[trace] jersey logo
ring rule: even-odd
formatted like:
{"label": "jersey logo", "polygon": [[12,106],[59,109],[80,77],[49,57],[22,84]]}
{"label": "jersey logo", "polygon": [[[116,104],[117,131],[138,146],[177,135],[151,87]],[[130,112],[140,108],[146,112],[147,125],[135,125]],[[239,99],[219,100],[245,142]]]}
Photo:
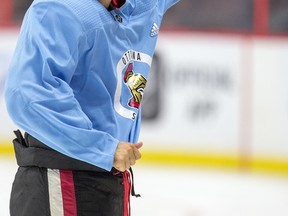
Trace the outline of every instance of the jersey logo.
{"label": "jersey logo", "polygon": [[157,24],[155,23],[154,23],[151,30],[151,35],[150,33],[151,37],[153,37],[159,34],[159,28]]}
{"label": "jersey logo", "polygon": [[[140,108],[140,104],[143,96],[144,91],[147,81],[143,75],[139,73],[135,73],[134,66],[133,62],[138,62],[146,64],[150,67],[152,62],[152,57],[144,53],[132,50],[127,50],[129,51],[125,52],[119,61],[116,68],[117,72],[117,84],[115,93],[114,98],[114,108],[117,113],[123,117],[130,119],[134,121],[137,117],[137,113],[136,111]],[[128,91],[123,88],[127,85]],[[122,97],[122,95],[125,90],[126,92]],[[130,96],[126,94],[130,92]],[[123,85],[126,85],[122,88],[122,87]]]}
{"label": "jersey logo", "polygon": [[124,75],[124,81],[127,86],[129,89],[132,95],[132,97],[129,101],[128,105],[131,107],[139,109],[142,98],[144,93],[144,89],[146,85],[147,81],[141,74],[135,74],[133,71],[133,63],[130,63],[127,68]]}

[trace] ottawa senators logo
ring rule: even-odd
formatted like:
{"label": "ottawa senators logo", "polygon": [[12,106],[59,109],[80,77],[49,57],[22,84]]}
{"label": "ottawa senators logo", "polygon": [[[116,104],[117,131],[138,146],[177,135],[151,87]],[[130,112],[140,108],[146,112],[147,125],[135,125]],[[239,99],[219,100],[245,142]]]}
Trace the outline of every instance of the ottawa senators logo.
{"label": "ottawa senators logo", "polygon": [[133,65],[134,64],[130,63],[127,68],[124,75],[124,81],[127,86],[129,89],[132,95],[132,97],[129,101],[128,105],[131,107],[139,109],[141,101],[143,97],[144,91],[147,81],[141,74],[137,74],[133,72]]}
{"label": "ottawa senators logo", "polygon": [[[149,68],[151,68],[152,58],[150,55],[140,52],[133,50],[127,50],[122,56],[119,60],[116,67],[117,75],[117,84],[114,97],[114,108],[116,112],[120,115],[125,118],[131,119],[133,121],[137,118],[139,107],[140,109],[140,104],[143,97],[144,89],[146,85],[147,81],[144,76],[149,73]],[[135,72],[135,63],[140,64],[138,63],[144,64],[149,66],[144,69],[142,67],[138,67],[143,69],[140,74]]]}

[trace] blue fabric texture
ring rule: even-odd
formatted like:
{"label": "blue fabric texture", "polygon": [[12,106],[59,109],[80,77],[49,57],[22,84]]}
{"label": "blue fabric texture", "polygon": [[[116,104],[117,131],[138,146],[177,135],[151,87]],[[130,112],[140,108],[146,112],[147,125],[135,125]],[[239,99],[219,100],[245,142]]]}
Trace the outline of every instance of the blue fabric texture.
{"label": "blue fabric texture", "polygon": [[66,155],[89,163],[107,170],[111,170],[115,152],[119,141],[137,143],[140,127],[140,121],[141,101],[148,77],[157,39],[157,30],[160,26],[164,12],[171,6],[177,2],[176,0],[127,0],[121,8],[109,11],[96,0],[35,0],[27,12],[23,21],[16,49],[10,66],[5,88],[5,97],[8,111],[11,117],[18,126],[52,148]]}

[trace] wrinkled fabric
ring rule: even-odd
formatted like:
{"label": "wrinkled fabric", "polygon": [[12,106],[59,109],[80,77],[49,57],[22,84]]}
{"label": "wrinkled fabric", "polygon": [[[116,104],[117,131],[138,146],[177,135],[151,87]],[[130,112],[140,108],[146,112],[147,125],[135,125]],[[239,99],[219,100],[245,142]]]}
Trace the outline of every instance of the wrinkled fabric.
{"label": "wrinkled fabric", "polygon": [[109,171],[112,167],[115,151],[120,140],[121,141],[136,143],[139,136],[141,109],[140,105],[148,77],[157,39],[158,33],[164,13],[171,6],[178,0],[128,0],[119,9],[110,11],[103,7],[98,1],[86,0],[77,1],[69,0],[35,0],[26,13],[20,33],[19,38],[6,81],[5,90],[5,98],[8,112],[15,123],[21,128],[51,148],[65,155],[88,163]]}

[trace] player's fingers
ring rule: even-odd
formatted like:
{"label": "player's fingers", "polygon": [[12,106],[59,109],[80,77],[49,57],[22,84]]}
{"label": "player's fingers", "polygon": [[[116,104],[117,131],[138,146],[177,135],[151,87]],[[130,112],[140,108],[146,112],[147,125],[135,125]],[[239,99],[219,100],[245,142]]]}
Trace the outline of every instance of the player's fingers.
{"label": "player's fingers", "polygon": [[114,166],[116,169],[122,172],[124,172],[126,169],[126,161],[122,161],[118,163],[117,162],[116,166]]}
{"label": "player's fingers", "polygon": [[124,171],[129,169],[131,167],[129,158],[126,158],[125,163],[125,170]]}
{"label": "player's fingers", "polygon": [[141,154],[139,150],[143,145],[143,142],[139,142],[137,143],[136,143],[132,146],[134,147],[133,150],[135,157],[136,161],[137,160],[141,158]]}
{"label": "player's fingers", "polygon": [[131,166],[135,165],[136,161],[135,157],[133,155],[133,158],[129,158],[130,163],[130,167]]}
{"label": "player's fingers", "polygon": [[115,168],[116,169],[121,172],[124,172],[125,171],[124,168],[123,168],[119,166],[117,167],[116,165]]}
{"label": "player's fingers", "polygon": [[126,157],[122,156],[124,155],[118,154],[117,155],[114,160],[113,166],[118,170],[122,172],[124,172],[126,169]]}
{"label": "player's fingers", "polygon": [[139,147],[140,149],[143,144],[144,143],[136,143],[136,145],[130,143],[120,142],[118,145],[114,158],[114,162],[113,166],[118,170],[122,172],[123,172],[128,169],[132,166],[135,165],[136,161],[137,160],[141,158],[141,154],[138,149]]}
{"label": "player's fingers", "polygon": [[139,160],[141,157],[142,156],[139,150],[135,147],[133,148],[133,152],[135,159],[135,160]]}
{"label": "player's fingers", "polygon": [[131,144],[131,148],[129,152],[129,164],[130,166],[135,165],[136,158],[134,152],[133,146]]}
{"label": "player's fingers", "polygon": [[113,167],[119,171],[124,172],[126,169],[126,165],[124,164],[122,165],[116,165]]}
{"label": "player's fingers", "polygon": [[139,149],[143,146],[143,142],[138,142],[133,145],[138,149]]}

